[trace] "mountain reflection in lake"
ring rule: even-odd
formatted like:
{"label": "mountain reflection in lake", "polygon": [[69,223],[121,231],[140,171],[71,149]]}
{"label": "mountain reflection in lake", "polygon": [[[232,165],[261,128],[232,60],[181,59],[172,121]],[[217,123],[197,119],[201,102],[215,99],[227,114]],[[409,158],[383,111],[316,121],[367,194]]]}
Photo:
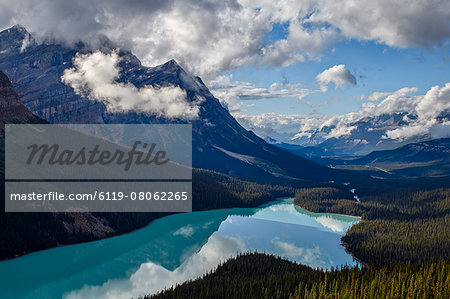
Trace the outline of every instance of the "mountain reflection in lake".
{"label": "mountain reflection in lake", "polygon": [[294,206],[291,198],[269,204],[257,209],[229,209],[172,215],[157,220],[145,228],[129,234],[99,241],[52,249],[30,254],[17,259],[0,263],[0,273],[13,273],[0,284],[0,295],[15,295],[15,297],[76,298],[129,298],[157,292],[172,285],[199,277],[213,269],[221,262],[240,253],[250,251],[264,252],[277,255],[315,267],[328,268],[345,264],[352,265],[357,264],[340,244],[340,238],[350,226],[357,222],[358,218],[340,215],[311,213]]}

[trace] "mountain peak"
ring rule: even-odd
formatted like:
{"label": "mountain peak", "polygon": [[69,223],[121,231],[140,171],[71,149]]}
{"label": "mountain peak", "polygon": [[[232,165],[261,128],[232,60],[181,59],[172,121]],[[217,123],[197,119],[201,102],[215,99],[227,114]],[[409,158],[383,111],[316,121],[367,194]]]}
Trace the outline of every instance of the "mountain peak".
{"label": "mountain peak", "polygon": [[21,25],[14,25],[14,26],[4,30],[0,32],[0,55],[4,54],[15,53],[21,53],[28,47],[36,44],[35,40],[29,32]]}
{"label": "mountain peak", "polygon": [[199,78],[194,76],[188,72],[183,69],[173,58],[165,63],[152,68],[152,71],[157,72],[165,75],[160,76],[160,78],[165,77],[162,82],[166,81],[179,86],[184,89],[189,91],[198,92],[203,91],[209,93],[209,91],[203,83]]}
{"label": "mountain peak", "polygon": [[170,59],[169,61],[164,64],[171,64],[178,65],[178,64],[175,59]]}
{"label": "mountain peak", "polygon": [[13,26],[6,30],[9,30],[11,32],[19,32],[25,34],[29,33],[28,32],[25,27],[19,24],[17,24]]}
{"label": "mountain peak", "polygon": [[17,24],[4,30],[0,32],[0,35],[2,38],[9,37],[9,39],[13,39],[12,38],[23,40],[23,38],[30,35],[30,34],[26,29],[25,27],[19,24]]}
{"label": "mountain peak", "polygon": [[179,69],[184,71],[182,67],[173,59],[172,59],[159,66],[160,67],[163,69],[171,70],[171,71]]}

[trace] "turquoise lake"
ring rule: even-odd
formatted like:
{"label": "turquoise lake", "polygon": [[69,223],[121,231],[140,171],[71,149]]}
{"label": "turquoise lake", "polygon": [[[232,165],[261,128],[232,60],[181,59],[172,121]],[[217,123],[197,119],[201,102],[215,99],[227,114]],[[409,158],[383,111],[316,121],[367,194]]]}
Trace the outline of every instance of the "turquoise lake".
{"label": "turquoise lake", "polygon": [[178,214],[158,219],[148,226],[131,233],[99,241],[67,246],[36,252],[11,260],[0,262],[0,298],[129,298],[157,292],[174,284],[199,277],[214,268],[220,263],[241,252],[254,251],[275,254],[313,267],[328,268],[346,264],[356,266],[356,261],[348,254],[340,244],[340,239],[349,227],[360,220],[355,217],[322,213],[311,213],[293,205],[292,199],[284,199],[256,208],[242,208]]}

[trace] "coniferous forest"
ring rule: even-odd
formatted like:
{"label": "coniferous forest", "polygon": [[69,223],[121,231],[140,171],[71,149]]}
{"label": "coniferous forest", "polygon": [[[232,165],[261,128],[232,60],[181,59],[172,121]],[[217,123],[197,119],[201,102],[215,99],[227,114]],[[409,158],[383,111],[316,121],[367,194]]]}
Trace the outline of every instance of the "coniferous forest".
{"label": "coniferous forest", "polygon": [[[332,187],[302,188],[297,191],[294,204],[313,212],[330,212],[360,216],[362,221],[352,226],[342,238],[343,246],[362,264],[358,267],[344,267],[327,271],[320,269],[314,269],[285,260],[279,257],[258,253],[243,254],[224,263],[210,273],[199,279],[187,282],[146,298],[347,298],[450,298],[450,189],[444,188],[425,190],[410,185],[410,188],[385,188],[383,193],[376,195],[364,195],[358,202],[352,193],[344,189]],[[372,190],[362,189],[363,194],[373,194]],[[368,189],[374,188],[368,185]]]}
{"label": "coniferous forest", "polygon": [[364,196],[360,202],[345,196],[342,191],[332,188],[300,189],[296,195],[295,204],[314,212],[331,212],[361,216],[363,220],[350,228],[342,239],[348,251],[352,253],[355,258],[367,264],[374,265],[383,265],[398,262],[426,262],[431,260],[435,261],[449,257],[450,247],[450,189],[440,189],[424,191],[413,190],[415,189],[388,192],[375,196]]}
{"label": "coniferous forest", "polygon": [[276,298],[418,298],[450,298],[450,265],[448,260],[413,265],[409,264],[398,264],[379,267],[348,268],[334,269],[330,271],[317,270],[272,256],[255,253],[238,256],[239,257],[230,260],[202,278],[182,284],[153,296],[146,296],[145,299],[182,298]]}

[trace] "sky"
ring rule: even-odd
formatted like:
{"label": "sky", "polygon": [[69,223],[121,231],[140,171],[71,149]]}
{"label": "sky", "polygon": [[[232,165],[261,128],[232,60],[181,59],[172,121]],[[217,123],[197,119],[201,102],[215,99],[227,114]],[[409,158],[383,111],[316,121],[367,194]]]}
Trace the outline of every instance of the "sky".
{"label": "sky", "polygon": [[[332,49],[325,51],[318,60],[304,62],[281,68],[252,67],[242,68],[226,72],[225,76],[231,76],[232,81],[252,82],[257,87],[267,87],[275,82],[281,84],[301,84],[302,88],[310,89],[316,91],[299,100],[295,98],[275,98],[262,101],[256,100],[248,100],[244,102],[241,109],[250,114],[254,115],[270,111],[287,114],[301,114],[318,113],[331,115],[338,113],[346,113],[357,110],[363,101],[366,101],[368,96],[374,92],[391,92],[406,87],[418,87],[418,94],[423,94],[431,87],[435,85],[443,85],[450,80],[450,58],[446,57],[448,49],[439,48],[430,50],[417,48],[400,49],[387,47],[373,42],[362,43],[358,41],[351,40],[338,43]],[[336,65],[343,65],[355,79],[355,84],[346,84],[336,87],[332,82],[325,93],[320,91],[320,84],[316,78],[318,74]]]}
{"label": "sky", "polygon": [[[95,48],[100,36],[106,36],[120,48],[132,50],[146,66],[153,66],[174,59],[192,74],[200,76],[213,93],[243,125],[262,136],[267,135],[288,140],[299,133],[333,124],[337,126],[333,136],[341,136],[351,131],[351,122],[372,114],[391,112],[411,112],[417,119],[406,119],[407,127],[387,134],[387,138],[403,138],[433,132],[450,132],[450,122],[438,117],[450,109],[450,2],[445,0],[350,0],[341,2],[333,0],[261,0],[257,1],[243,0],[186,0],[151,1],[139,0],[124,1],[116,0],[78,1],[42,0],[38,2],[29,0],[0,0],[0,30],[19,23],[24,26],[39,40],[54,39],[69,45],[83,39]],[[109,80],[102,87],[113,86],[125,94],[141,95],[140,91],[129,91]],[[163,110],[179,103],[179,91],[171,91],[170,102]],[[191,114],[196,111],[196,107],[188,107]],[[107,61],[114,61],[106,57],[96,57]],[[172,115],[180,113],[176,108]]]}

